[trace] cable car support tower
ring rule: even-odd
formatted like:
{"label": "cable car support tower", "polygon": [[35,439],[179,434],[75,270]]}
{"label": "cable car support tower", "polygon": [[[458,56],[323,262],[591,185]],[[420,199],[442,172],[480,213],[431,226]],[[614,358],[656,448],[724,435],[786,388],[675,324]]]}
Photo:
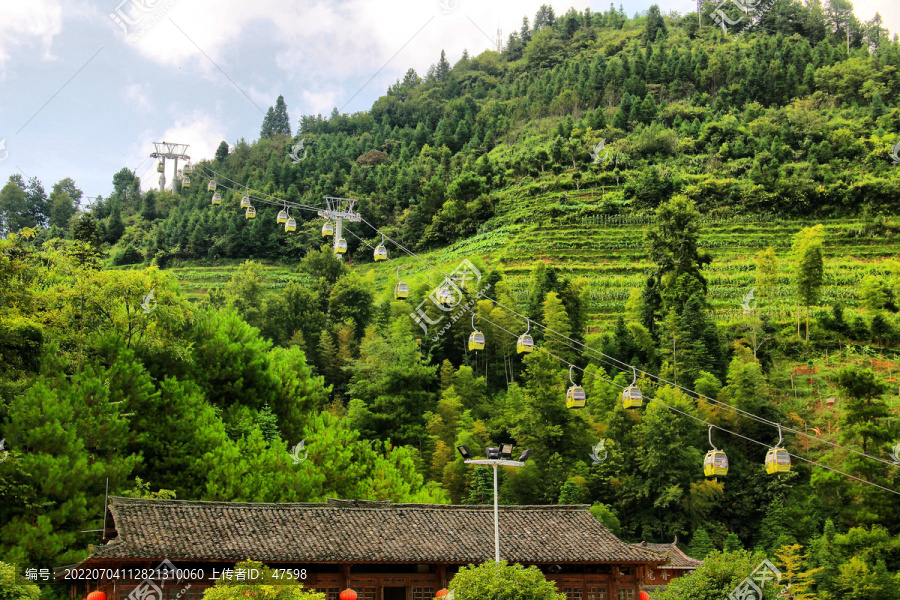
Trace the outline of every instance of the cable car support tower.
{"label": "cable car support tower", "polygon": [[178,173],[178,160],[181,159],[189,164],[190,160],[190,156],[186,154],[187,148],[190,146],[185,144],[169,143],[164,141],[162,142],[154,142],[155,151],[149,156],[159,160],[158,169],[160,173],[159,181],[160,191],[164,191],[166,181],[165,174],[165,159],[174,160],[174,172],[173,191],[177,191]]}
{"label": "cable car support tower", "polygon": [[342,254],[338,252],[339,245],[342,241],[346,244],[342,236],[342,221],[345,219],[351,222],[361,222],[361,215],[355,210],[358,200],[356,199],[332,197],[326,196],[324,199],[326,203],[326,209],[318,211],[319,216],[335,223],[334,242],[334,250],[340,260]]}

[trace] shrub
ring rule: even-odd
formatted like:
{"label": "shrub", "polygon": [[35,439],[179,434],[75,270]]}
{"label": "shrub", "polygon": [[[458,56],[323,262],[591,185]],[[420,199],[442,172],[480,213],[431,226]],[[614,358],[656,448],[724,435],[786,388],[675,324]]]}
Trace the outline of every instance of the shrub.
{"label": "shrub", "polygon": [[559,593],[554,583],[546,580],[542,572],[535,565],[526,568],[518,564],[509,565],[504,561],[497,563],[490,561],[477,566],[470,565],[461,569],[451,582],[450,589],[457,600],[565,600],[565,595]]}
{"label": "shrub", "polygon": [[[659,596],[659,600],[721,600],[727,597],[744,579],[750,575],[765,558],[764,553],[753,553],[748,551],[722,552],[717,550],[708,554],[703,564],[690,575],[678,578],[669,583],[664,592]],[[774,600],[779,592],[771,582],[764,590],[764,600]]]}
{"label": "shrub", "polygon": [[251,569],[255,569],[254,578],[248,581],[243,580],[219,578],[214,586],[206,590],[203,596],[203,600],[325,600],[325,594],[304,589],[301,581],[287,577],[285,573],[270,568],[259,562],[247,560],[235,565],[234,569],[244,569],[245,573],[250,573]]}
{"label": "shrub", "polygon": [[27,582],[21,577],[16,577],[15,568],[11,565],[0,561],[0,599],[7,600],[38,600],[41,594],[40,590],[37,585]]}

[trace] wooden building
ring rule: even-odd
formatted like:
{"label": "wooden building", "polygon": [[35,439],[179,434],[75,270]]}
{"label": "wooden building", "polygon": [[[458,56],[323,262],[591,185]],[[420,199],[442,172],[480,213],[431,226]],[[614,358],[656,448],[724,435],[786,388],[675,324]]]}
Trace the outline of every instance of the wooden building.
{"label": "wooden building", "polygon": [[656,594],[664,590],[667,584],[672,580],[692,573],[703,562],[687,555],[677,547],[677,538],[673,543],[669,544],[652,543],[642,542],[633,546],[637,548],[649,550],[660,556],[666,563],[646,570],[641,584],[643,590],[647,591],[651,598]]}
{"label": "wooden building", "polygon": [[[339,592],[349,586],[358,592],[360,600],[431,600],[439,589],[446,587],[461,566],[492,560],[494,552],[493,507],[331,500],[326,503],[239,503],[133,499],[112,497],[104,540],[79,567],[102,575],[101,580],[77,582],[70,587],[72,600],[83,600],[90,590],[100,589],[112,600],[199,600],[203,590],[214,583],[213,575],[248,558],[275,568],[303,569],[305,586],[325,592],[328,600],[337,600]],[[571,506],[500,506],[499,517],[501,559],[526,565],[536,565],[572,600],[637,600],[648,571],[666,561],[656,552],[622,542],[589,513],[587,505]],[[159,593],[147,594],[140,569],[155,569],[164,561],[195,576],[176,583],[158,581]]]}

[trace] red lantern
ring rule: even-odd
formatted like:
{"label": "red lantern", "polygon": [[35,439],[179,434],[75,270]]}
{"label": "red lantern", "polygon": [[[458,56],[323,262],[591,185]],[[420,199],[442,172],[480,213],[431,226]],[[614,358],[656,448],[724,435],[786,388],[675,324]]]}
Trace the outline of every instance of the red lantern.
{"label": "red lantern", "polygon": [[641,590],[639,594],[639,596],[640,600],[650,600],[650,598],[649,594],[645,591]]}
{"label": "red lantern", "polygon": [[449,590],[445,588],[443,588],[437,592],[435,596],[437,597],[435,598],[443,598],[449,594]]}
{"label": "red lantern", "polygon": [[88,594],[86,600],[106,600],[106,595],[104,592],[97,590],[99,591],[94,591]]}
{"label": "red lantern", "polygon": [[357,596],[358,596],[357,592],[352,589],[348,588],[341,592],[339,596],[340,600],[357,600]]}

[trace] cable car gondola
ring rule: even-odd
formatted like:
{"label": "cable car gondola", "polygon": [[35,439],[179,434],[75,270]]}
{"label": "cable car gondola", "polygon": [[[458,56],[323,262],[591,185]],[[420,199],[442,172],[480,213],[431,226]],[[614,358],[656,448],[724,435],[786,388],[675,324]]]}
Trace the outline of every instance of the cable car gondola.
{"label": "cable car gondola", "polygon": [[288,232],[292,232],[296,230],[296,221],[293,217],[289,217],[285,223],[285,231]]}
{"label": "cable car gondola", "polygon": [[712,443],[711,439],[712,425],[709,425],[709,441],[713,449],[706,454],[704,461],[704,474],[706,477],[717,476],[725,476],[728,472],[728,460],[725,452],[717,449]]}
{"label": "cable car gondola", "polygon": [[529,335],[530,327],[530,320],[527,320],[527,328],[526,332],[518,337],[517,344],[517,353],[519,354],[532,352],[534,348],[534,342],[532,336]]}
{"label": "cable car gondola", "polygon": [[193,168],[191,164],[189,162],[184,165],[183,169],[183,173],[187,175],[191,174],[193,172]]}
{"label": "cable car gondola", "polygon": [[280,210],[277,216],[277,223],[279,224],[283,224],[287,222],[289,217],[287,211],[285,210]]}
{"label": "cable car gondola", "polygon": [[240,203],[240,207],[245,209],[251,206],[251,203],[249,195],[245,195],[242,199]]}
{"label": "cable car gondola", "polygon": [[213,206],[217,206],[221,204],[221,202],[222,198],[220,192],[215,192],[212,197],[211,202]]}
{"label": "cable car gondola", "polygon": [[636,370],[633,366],[633,382],[623,390],[622,399],[624,408],[629,409],[636,409],[642,407],[642,393],[640,389],[636,384]]}
{"label": "cable car gondola", "polygon": [[785,473],[791,471],[791,460],[790,455],[786,449],[780,447],[783,441],[783,437],[780,423],[778,424],[779,434],[779,441],[777,445],[769,449],[766,456],[765,464],[767,474]]}
{"label": "cable car gondola", "polygon": [[246,210],[245,217],[248,219],[255,219],[256,215],[256,210],[253,206],[249,206]]}
{"label": "cable car gondola", "polygon": [[385,237],[382,233],[382,239],[381,243],[374,250],[374,261],[377,262],[387,260],[388,256],[387,250],[384,244]]}
{"label": "cable car gondola", "polygon": [[211,180],[208,184],[208,191],[215,191],[217,186],[217,184],[215,180]]}
{"label": "cable car gondola", "polygon": [[325,237],[334,235],[334,224],[329,221],[325,221],[322,228],[322,236]]}
{"label": "cable car gondola", "polygon": [[586,403],[586,395],[583,387],[575,385],[573,378],[572,371],[575,365],[571,365],[569,371],[570,379],[572,386],[568,388],[566,396],[566,404],[567,408],[572,409],[583,408]]}
{"label": "cable car gondola", "polygon": [[438,303],[445,305],[450,305],[454,304],[455,298],[453,292],[448,286],[443,286],[437,290],[436,297]]}
{"label": "cable car gondola", "polygon": [[396,300],[406,299],[409,294],[409,286],[405,282],[400,279],[400,265],[397,268],[397,276],[398,282],[395,287],[394,294]]}
{"label": "cable car gondola", "polygon": [[183,176],[181,187],[184,188],[190,188],[191,184],[191,182],[190,177],[187,176]]}
{"label": "cable car gondola", "polygon": [[165,166],[164,161],[159,161],[157,167],[157,172],[162,173],[164,173],[165,170]]}
{"label": "cable car gondola", "polygon": [[347,252],[347,242],[344,238],[339,238],[336,243],[335,250],[336,253],[343,254]]}
{"label": "cable car gondola", "polygon": [[469,335],[468,347],[469,351],[482,350],[485,348],[485,337],[483,333],[475,329],[474,321],[476,316],[474,312],[472,315],[472,324],[473,332]]}

